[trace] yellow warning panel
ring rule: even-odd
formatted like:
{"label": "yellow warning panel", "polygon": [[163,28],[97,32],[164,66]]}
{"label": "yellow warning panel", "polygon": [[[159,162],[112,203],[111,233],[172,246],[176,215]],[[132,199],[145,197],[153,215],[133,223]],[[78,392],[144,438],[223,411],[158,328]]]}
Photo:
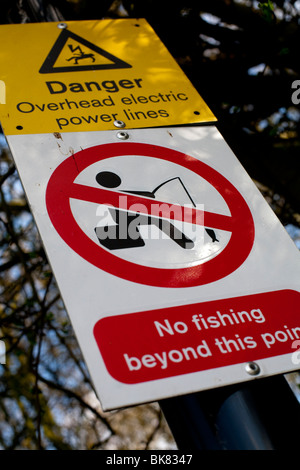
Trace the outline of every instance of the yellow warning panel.
{"label": "yellow warning panel", "polygon": [[123,121],[127,128],[157,127],[210,122],[216,121],[216,118],[145,19],[127,19],[109,20],[60,23],[42,23],[7,25],[0,25],[0,80],[5,88],[5,100],[0,100],[0,119],[5,135],[108,130],[115,129],[114,120]]}

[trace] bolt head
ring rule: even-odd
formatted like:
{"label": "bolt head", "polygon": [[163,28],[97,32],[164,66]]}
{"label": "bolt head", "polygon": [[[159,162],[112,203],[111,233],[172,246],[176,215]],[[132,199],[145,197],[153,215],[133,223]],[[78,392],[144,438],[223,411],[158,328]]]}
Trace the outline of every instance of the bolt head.
{"label": "bolt head", "polygon": [[123,131],[119,131],[117,134],[117,138],[121,140],[127,140],[129,138],[129,134],[128,133]]}
{"label": "bolt head", "polygon": [[114,122],[114,126],[118,128],[124,128],[126,125],[123,121],[119,120],[115,120]]}
{"label": "bolt head", "polygon": [[246,364],[245,369],[248,374],[254,376],[258,375],[260,372],[260,368],[258,364],[254,362],[250,362]]}

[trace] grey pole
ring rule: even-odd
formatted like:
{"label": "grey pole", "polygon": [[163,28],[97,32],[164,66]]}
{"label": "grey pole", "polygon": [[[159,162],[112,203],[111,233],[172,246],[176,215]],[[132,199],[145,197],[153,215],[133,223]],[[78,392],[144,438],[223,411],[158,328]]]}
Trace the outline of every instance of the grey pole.
{"label": "grey pole", "polygon": [[300,405],[284,376],[280,375],[263,379],[256,379],[250,382],[160,401],[160,405],[176,441],[179,449],[200,450],[297,450],[300,440]]}

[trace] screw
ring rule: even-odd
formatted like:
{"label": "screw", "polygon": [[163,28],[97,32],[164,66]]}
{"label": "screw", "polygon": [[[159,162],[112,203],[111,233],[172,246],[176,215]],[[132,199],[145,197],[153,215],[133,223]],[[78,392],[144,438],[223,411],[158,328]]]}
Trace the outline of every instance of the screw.
{"label": "screw", "polygon": [[119,120],[115,120],[114,122],[114,126],[118,128],[124,128],[126,125],[123,121]]}
{"label": "screw", "polygon": [[119,138],[121,140],[127,140],[129,138],[129,134],[127,132],[121,131],[117,133],[117,138]]}
{"label": "screw", "polygon": [[65,23],[60,23],[56,26],[60,29],[65,29],[69,26]]}
{"label": "screw", "polygon": [[248,374],[254,376],[258,375],[260,372],[260,368],[257,363],[254,362],[250,362],[246,364],[245,369]]}

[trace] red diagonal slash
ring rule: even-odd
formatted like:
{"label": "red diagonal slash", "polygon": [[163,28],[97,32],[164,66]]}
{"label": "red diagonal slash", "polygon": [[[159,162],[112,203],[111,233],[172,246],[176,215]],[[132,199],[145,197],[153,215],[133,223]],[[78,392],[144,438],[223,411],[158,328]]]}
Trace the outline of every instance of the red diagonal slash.
{"label": "red diagonal slash", "polygon": [[150,216],[158,216],[168,219],[181,221],[227,231],[233,231],[233,218],[230,216],[223,215],[175,204],[171,204],[163,201],[159,201],[149,198],[114,191],[106,189],[92,187],[80,184],[72,183],[66,190],[68,197],[104,205],[109,205],[119,209],[126,210],[130,212],[135,212]]}

